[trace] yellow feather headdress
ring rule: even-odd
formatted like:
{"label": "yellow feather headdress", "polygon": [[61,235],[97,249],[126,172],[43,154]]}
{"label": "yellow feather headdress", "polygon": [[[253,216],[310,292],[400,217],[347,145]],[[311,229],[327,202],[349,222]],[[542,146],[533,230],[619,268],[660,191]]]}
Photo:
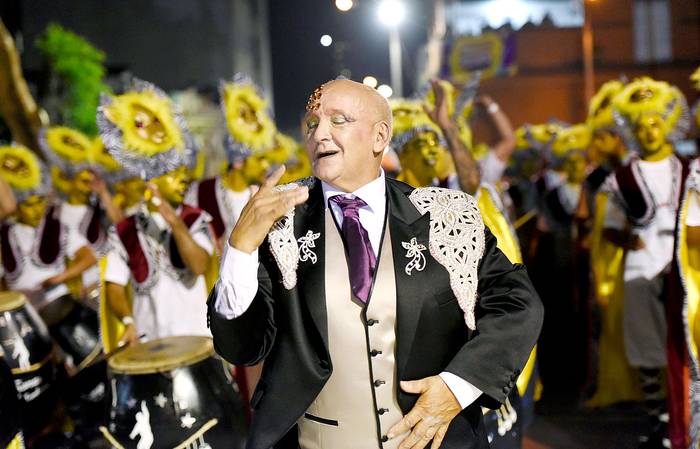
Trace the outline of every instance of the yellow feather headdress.
{"label": "yellow feather headdress", "polygon": [[628,148],[638,149],[638,144],[633,131],[634,125],[641,115],[652,112],[660,114],[666,122],[666,125],[670,131],[667,137],[668,141],[674,142],[684,138],[690,127],[690,114],[685,97],[678,88],[663,81],[658,81],[648,77],[642,77],[630,82],[613,100],[613,114],[618,128],[623,137]]}
{"label": "yellow feather headdress", "polygon": [[105,148],[118,163],[131,172],[138,173],[143,179],[148,180],[162,175],[183,165],[190,168],[196,163],[197,148],[178,107],[162,90],[150,83],[134,78],[132,89],[120,95],[113,96],[102,93],[97,113],[97,123]]}
{"label": "yellow feather headdress", "polygon": [[21,202],[33,195],[46,195],[49,191],[50,182],[46,167],[39,159],[34,152],[23,146],[17,144],[0,146],[0,177],[6,180],[12,189],[17,201]]}
{"label": "yellow feather headdress", "polygon": [[220,82],[221,105],[226,121],[228,135],[225,143],[229,162],[231,163],[242,160],[251,154],[268,150],[275,144],[276,126],[272,118],[268,101],[263,96],[260,90],[248,75],[237,73],[231,82]]}
{"label": "yellow feather headdress", "polygon": [[613,113],[613,100],[615,96],[621,92],[624,87],[624,82],[617,80],[612,80],[603,84],[590,101],[587,122],[593,132],[600,130],[615,130],[616,125]]}
{"label": "yellow feather headdress", "polygon": [[39,133],[39,144],[43,154],[47,161],[53,166],[57,168],[68,176],[71,177],[80,171],[91,167],[91,162],[92,140],[87,136],[78,130],[62,126],[43,127]]}

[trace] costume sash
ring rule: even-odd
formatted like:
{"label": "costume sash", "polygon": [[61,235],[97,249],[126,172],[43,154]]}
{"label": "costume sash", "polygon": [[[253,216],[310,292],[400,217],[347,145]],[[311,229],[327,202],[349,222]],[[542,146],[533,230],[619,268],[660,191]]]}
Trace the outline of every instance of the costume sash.
{"label": "costume sash", "polygon": [[220,211],[218,199],[216,195],[216,182],[217,178],[210,178],[200,182],[198,186],[197,196],[198,206],[212,216],[212,226],[217,242],[225,232],[226,227]]}

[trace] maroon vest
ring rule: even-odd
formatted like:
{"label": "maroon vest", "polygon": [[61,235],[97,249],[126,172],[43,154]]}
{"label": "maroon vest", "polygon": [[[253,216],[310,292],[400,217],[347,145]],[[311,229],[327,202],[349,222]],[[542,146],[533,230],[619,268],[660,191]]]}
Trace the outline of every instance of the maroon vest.
{"label": "maroon vest", "polygon": [[212,223],[211,223],[217,242],[226,231],[225,224],[221,214],[216,194],[216,178],[210,178],[199,182],[197,194],[198,207],[207,212],[212,218]]}
{"label": "maroon vest", "polygon": [[[50,265],[56,262],[62,252],[61,243],[61,224],[57,216],[57,211],[55,207],[51,205],[47,210],[39,230],[40,236],[40,241],[38,253],[38,261],[45,265]],[[2,263],[8,273],[13,273],[18,269],[17,256],[14,252],[12,242],[10,242],[10,230],[12,225],[4,222],[0,227],[0,249],[2,257]]]}

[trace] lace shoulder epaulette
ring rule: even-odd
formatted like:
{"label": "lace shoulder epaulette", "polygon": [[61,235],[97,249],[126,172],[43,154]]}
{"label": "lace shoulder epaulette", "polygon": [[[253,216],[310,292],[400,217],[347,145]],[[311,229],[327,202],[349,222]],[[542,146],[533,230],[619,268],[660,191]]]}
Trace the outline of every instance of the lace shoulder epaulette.
{"label": "lace shoulder epaulette", "polygon": [[465,316],[465,321],[469,329],[475,330],[476,326],[474,309],[476,305],[478,281],[478,266],[485,249],[484,223],[474,198],[462,192],[436,187],[415,189],[408,197],[421,214],[430,213],[429,249],[431,256],[449,272],[451,288]]}

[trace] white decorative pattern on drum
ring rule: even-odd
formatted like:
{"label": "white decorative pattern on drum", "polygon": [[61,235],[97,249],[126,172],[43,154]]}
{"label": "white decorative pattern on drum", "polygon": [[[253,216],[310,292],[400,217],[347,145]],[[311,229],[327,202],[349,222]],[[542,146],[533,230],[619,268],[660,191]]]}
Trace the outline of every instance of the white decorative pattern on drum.
{"label": "white decorative pattern on drum", "polygon": [[130,348],[115,356],[109,363],[113,398],[107,427],[99,428],[111,445],[118,449],[214,449],[223,448],[242,449],[245,441],[246,427],[242,401],[227,371],[231,368],[215,357],[211,339],[206,337],[171,337],[150,341]]}
{"label": "white decorative pattern on drum", "polygon": [[478,265],[484,251],[484,224],[476,203],[472,197],[462,192],[435,187],[415,189],[410,195],[410,200],[421,214],[430,213],[429,249],[431,256],[449,272],[451,287],[465,315],[465,322],[470,329],[476,330],[474,311],[476,303],[478,282],[477,277]]}

